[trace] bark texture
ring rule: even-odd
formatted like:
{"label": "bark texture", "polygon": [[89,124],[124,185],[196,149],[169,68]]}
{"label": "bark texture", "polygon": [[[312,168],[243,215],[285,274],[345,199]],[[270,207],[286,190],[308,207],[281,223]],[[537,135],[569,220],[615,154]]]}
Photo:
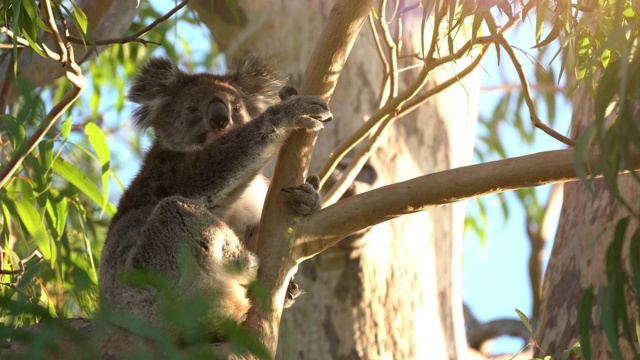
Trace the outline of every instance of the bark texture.
{"label": "bark texture", "polygon": [[[414,358],[461,359],[466,357],[459,270],[463,209],[462,205],[450,205],[413,215],[375,226],[363,237],[352,237],[339,245],[301,264],[295,279],[307,293],[283,314],[279,351],[280,358],[320,359],[331,358]],[[473,77],[436,98],[408,117],[400,120],[393,126],[370,162],[377,176],[370,176],[374,187],[465,164],[471,158],[477,108],[477,77]],[[253,0],[241,2],[238,17],[228,11],[225,1],[194,0],[190,4],[208,26],[230,64],[243,52],[267,53],[295,83],[299,83],[320,30],[332,4],[326,1],[290,2]],[[330,104],[336,119],[320,133],[310,173],[314,172],[337,144],[360,125],[376,108],[384,70],[378,59],[370,29],[365,25],[353,49]],[[420,10],[414,18],[406,17],[404,43],[407,54],[419,50]],[[452,76],[453,69],[442,69],[432,76],[428,87]]]}
{"label": "bark texture", "polygon": [[[590,193],[581,182],[572,182],[564,184],[564,199],[558,228],[544,280],[542,296],[541,313],[536,336],[543,350],[554,358],[561,358],[562,352],[570,348],[579,340],[578,311],[581,298],[590,285],[594,288],[594,305],[592,309],[591,344],[591,354],[593,359],[609,359],[613,357],[604,332],[600,312],[596,308],[598,295],[607,284],[606,271],[606,258],[607,250],[614,237],[614,231],[619,220],[630,215],[628,211],[619,205],[606,188],[604,180],[598,179],[593,181],[594,194]],[[594,101],[584,88],[575,92],[572,122],[572,139],[581,132],[593,118]],[[618,177],[620,191],[636,213],[640,212],[640,184],[629,174]],[[622,339],[621,332],[619,344],[627,359],[631,357],[630,345]],[[629,315],[634,316],[636,305],[628,295],[627,302]],[[626,232],[629,236],[639,225],[633,220]],[[626,245],[623,251],[623,258],[628,262],[629,252]]]}

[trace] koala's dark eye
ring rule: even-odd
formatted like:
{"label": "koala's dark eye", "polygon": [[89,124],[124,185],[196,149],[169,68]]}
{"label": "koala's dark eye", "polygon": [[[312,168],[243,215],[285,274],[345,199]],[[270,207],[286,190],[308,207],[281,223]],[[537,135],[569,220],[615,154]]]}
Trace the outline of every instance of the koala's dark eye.
{"label": "koala's dark eye", "polygon": [[233,106],[233,111],[240,111],[241,109],[241,104],[239,103]]}
{"label": "koala's dark eye", "polygon": [[198,108],[194,106],[188,106],[186,109],[187,113],[192,114],[194,114],[198,112]]}

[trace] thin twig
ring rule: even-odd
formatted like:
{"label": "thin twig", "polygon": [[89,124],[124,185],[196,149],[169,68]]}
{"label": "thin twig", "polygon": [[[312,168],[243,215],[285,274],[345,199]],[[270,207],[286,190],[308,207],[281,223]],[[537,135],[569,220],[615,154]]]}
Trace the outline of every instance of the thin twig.
{"label": "thin twig", "polygon": [[[384,68],[385,74],[389,74],[390,65],[386,58],[374,20],[373,13],[374,12],[370,12],[368,16],[368,22],[374,39],[374,43],[381,62]],[[387,101],[389,94],[389,77],[384,77],[382,81],[379,100],[378,103],[378,109]]]}
{"label": "thin twig", "polygon": [[536,107],[531,94],[529,83],[525,74],[522,66],[517,58],[513,49],[504,36],[500,35],[498,39],[499,44],[504,48],[512,62],[515,69],[522,84],[523,95],[525,103],[529,110],[532,123],[538,128],[559,141],[571,147],[575,147],[575,142],[567,137],[560,134],[542,122],[538,116],[537,113]]}
{"label": "thin twig", "polygon": [[[430,60],[435,50],[435,44],[438,40],[439,36],[439,18],[445,15],[447,8],[443,5],[440,10],[432,34],[430,50],[425,62],[423,68],[414,81],[406,90],[399,94],[391,92],[394,95],[366,122],[348,139],[340,144],[332,154],[332,156],[323,166],[319,173],[321,187],[324,184],[339,162],[343,159],[347,152],[351,150],[364,139],[377,129],[379,125],[393,114],[397,116],[397,112],[404,106],[404,103],[416,95],[426,84],[430,71],[441,63]],[[333,186],[343,188],[345,184],[339,181]],[[427,12],[426,7],[422,17],[427,17]],[[388,29],[384,36],[390,36]],[[392,75],[397,77],[397,69]],[[330,189],[330,193],[337,193]],[[379,137],[374,135],[372,136],[377,139]],[[395,53],[397,64],[397,53]],[[423,28],[425,19],[423,18]],[[343,177],[347,174],[342,173]],[[354,141],[350,143],[347,141]]]}
{"label": "thin twig", "polygon": [[[417,77],[415,81],[405,90],[400,93],[396,98],[392,99],[379,109],[353,133],[336,147],[332,153],[330,158],[326,161],[318,172],[321,185],[324,184],[337,165],[346,155],[351,150],[367,137],[377,126],[380,123],[393,114],[400,116],[406,113],[402,108],[408,105],[412,110],[415,106],[415,101],[409,101],[415,97],[425,84],[429,73],[434,67],[444,64],[445,62],[457,60],[463,57],[474,44],[488,44],[496,40],[494,36],[488,36],[486,37],[476,38],[475,41],[469,40],[457,51],[454,54],[446,56],[441,59],[434,59],[428,62]],[[419,98],[421,103],[426,100],[423,94]],[[479,63],[479,59],[476,59],[474,67]],[[441,89],[443,87],[437,86],[435,88]],[[430,94],[432,89],[426,93]]]}
{"label": "thin twig", "polygon": [[12,44],[8,44],[0,43],[0,49],[12,49],[15,47],[19,48],[23,48],[28,47],[28,45],[18,44],[15,46]]}
{"label": "thin twig", "polygon": [[387,49],[389,58],[389,65],[387,75],[389,79],[389,84],[390,88],[389,93],[389,98],[394,98],[397,96],[398,92],[397,67],[398,69],[397,46],[391,34],[386,18],[386,12],[387,0],[381,0],[379,8],[379,22]]}
{"label": "thin twig", "polygon": [[[439,34],[440,20],[446,15],[447,7],[444,3],[437,10],[436,20],[428,53],[424,54],[425,66],[412,86],[397,97],[403,100],[394,99],[387,103],[377,111],[355,132],[349,138],[345,140],[331,153],[331,157],[326,161],[318,173],[322,186],[344,156],[376,130],[379,124],[383,122],[389,123],[420,106],[430,97],[456,82],[460,78],[465,76],[480,63],[479,62],[486,52],[484,51],[466,68],[454,77],[418,96],[416,92],[424,86],[428,74],[432,69],[445,63],[459,59],[470,50],[472,46],[482,44],[490,44],[495,42],[499,39],[494,35],[467,41],[459,50],[452,54],[438,58],[433,58]],[[531,1],[524,6],[522,10],[501,27],[498,33],[503,34],[509,30],[518,22],[522,20],[522,13],[530,11],[535,5],[536,1]],[[346,183],[339,180],[333,186],[336,190],[329,190],[330,197],[324,197],[325,204],[335,201]],[[349,169],[357,173],[364,162],[356,156],[353,160],[355,166],[349,166],[347,171],[343,172],[341,176],[351,178],[355,175],[349,172]],[[362,153],[365,157],[368,151],[363,150]],[[368,144],[362,147],[369,148],[372,144]],[[423,18],[423,29],[425,19]],[[425,7],[425,15],[427,11]]]}
{"label": "thin twig", "polygon": [[60,57],[59,61],[62,63],[68,63],[67,58],[67,53],[65,45],[56,23],[51,6],[50,0],[45,0],[41,2],[43,14],[44,14],[45,22],[49,27],[51,31],[50,34],[53,43]]}
{"label": "thin twig", "polygon": [[[10,30],[3,26],[0,28],[0,32],[4,33],[11,38],[15,38],[20,48],[29,48],[30,46],[29,42],[25,39],[19,36],[17,36]],[[60,55],[54,51],[49,48],[46,44],[41,44],[42,46],[41,51],[42,49],[46,56],[56,61],[60,61]],[[14,45],[8,44],[12,47]]]}
{"label": "thin twig", "polygon": [[458,82],[469,74],[478,66],[488,49],[483,49],[483,51],[465,68],[451,78],[430,89],[419,96],[415,96],[408,100],[401,109],[398,109],[393,116],[389,115],[381,120],[379,126],[372,130],[372,135],[362,144],[346,169],[342,172],[341,176],[323,198],[323,205],[328,206],[338,201],[354,180],[373,152],[376,148],[382,135],[390,126],[394,121],[406,115],[410,112],[415,110],[430,98]]}
{"label": "thin twig", "polygon": [[[6,270],[2,268],[3,264],[3,261],[1,261],[3,259],[5,251],[2,247],[0,250],[0,274],[5,275],[22,275],[26,268],[26,264],[33,258],[37,256],[38,262],[42,260],[43,256],[41,252],[37,249],[32,251],[30,255],[18,261],[18,269],[14,270]],[[13,281],[10,283],[0,282],[1,285],[17,284],[17,281]]]}
{"label": "thin twig", "polygon": [[[138,42],[144,45],[151,44],[160,45],[162,44],[156,42],[142,39],[141,38],[161,23],[165,21],[178,11],[184,7],[191,0],[184,0],[164,15],[136,33],[129,36],[118,38],[102,39],[94,41],[95,45],[100,46],[104,45],[121,44],[132,42]],[[81,38],[74,36],[68,36],[67,38],[70,42],[78,44],[86,44]]]}

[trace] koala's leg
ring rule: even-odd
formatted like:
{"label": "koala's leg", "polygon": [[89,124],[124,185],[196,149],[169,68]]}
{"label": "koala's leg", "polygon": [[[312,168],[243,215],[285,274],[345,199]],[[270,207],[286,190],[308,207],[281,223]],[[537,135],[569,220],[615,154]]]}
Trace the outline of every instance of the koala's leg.
{"label": "koala's leg", "polygon": [[201,267],[206,268],[224,266],[230,264],[251,274],[257,270],[257,263],[255,255],[246,250],[229,227],[208,211],[204,205],[192,200],[177,196],[172,196],[164,199],[158,203],[144,227],[143,232],[143,237],[132,252],[130,260],[133,268],[153,270],[166,274],[175,274],[178,269],[178,257],[181,251],[188,250],[187,256],[192,256]]}
{"label": "koala's leg", "polygon": [[[223,222],[209,212],[203,204],[182,197],[174,196],[162,200],[155,208],[144,227],[142,237],[130,255],[128,268],[146,270],[166,277],[178,297],[188,299],[194,296],[202,296],[209,301],[207,316],[202,319],[203,324],[214,334],[219,334],[223,319],[230,319],[238,323],[243,321],[251,305],[247,296],[247,285],[255,279],[258,266],[257,257],[245,248],[233,231]],[[154,309],[151,317],[157,322],[161,323],[165,320],[157,317]]]}

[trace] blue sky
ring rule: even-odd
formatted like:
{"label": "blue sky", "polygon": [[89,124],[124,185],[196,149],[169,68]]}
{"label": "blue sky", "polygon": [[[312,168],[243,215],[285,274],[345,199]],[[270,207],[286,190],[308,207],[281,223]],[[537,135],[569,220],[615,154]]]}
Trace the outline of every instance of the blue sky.
{"label": "blue sky", "polygon": [[[505,197],[509,211],[509,220],[504,220],[501,201],[496,195],[487,196],[483,200],[486,206],[488,222],[485,238],[486,242],[483,247],[479,238],[472,232],[465,232],[463,256],[463,297],[477,318],[483,322],[500,318],[517,318],[515,308],[530,316],[532,304],[528,273],[528,259],[530,248],[525,226],[525,212],[516,200],[514,194],[507,193]],[[500,136],[509,157],[518,156],[563,148],[562,144],[538,130],[533,144],[529,146],[520,140],[520,136],[509,123],[514,120],[507,117],[505,123],[499,129]],[[503,84],[517,84],[519,80],[508,59],[503,53],[500,66],[494,53],[488,53],[483,62],[482,88],[489,88]],[[513,44],[533,55],[533,51],[529,50],[534,44],[533,25],[526,22],[523,26],[508,34],[507,39]],[[571,115],[571,104],[562,96],[556,96],[556,121],[553,129],[562,134],[567,134]],[[495,105],[502,94],[498,91],[482,91],[480,101],[480,113],[485,117],[491,117]],[[493,353],[513,352],[519,350],[523,345],[521,340],[504,336],[493,342]],[[542,205],[547,201],[551,185],[535,188]],[[534,67],[521,52],[517,52],[520,61],[528,74],[533,73]],[[552,226],[553,232],[545,248],[545,265],[551,250],[556,226]],[[542,115],[547,113],[544,104],[538,103],[538,112],[544,122],[549,123]],[[559,213],[559,207],[550,213],[550,217],[557,224]],[[521,118],[529,119],[528,112],[525,107]],[[474,206],[469,206],[470,215],[474,215]],[[541,64],[547,66],[548,61]]]}

